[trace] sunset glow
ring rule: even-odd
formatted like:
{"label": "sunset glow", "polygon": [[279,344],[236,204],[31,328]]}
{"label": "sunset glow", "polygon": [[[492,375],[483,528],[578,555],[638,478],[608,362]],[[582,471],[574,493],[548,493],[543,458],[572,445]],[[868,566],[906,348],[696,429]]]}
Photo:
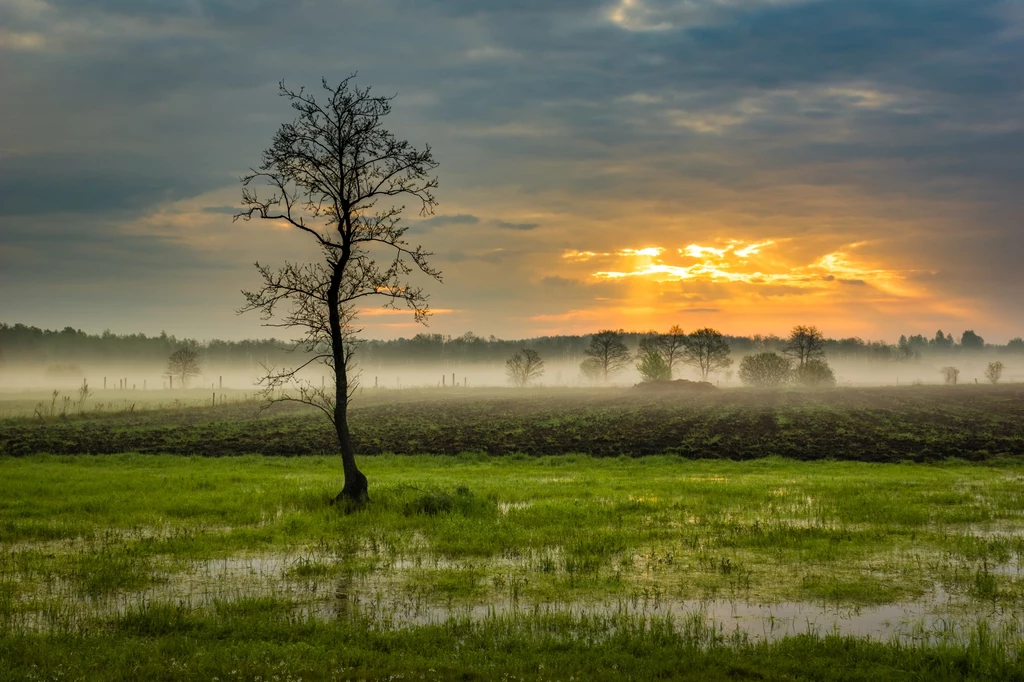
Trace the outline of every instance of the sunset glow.
{"label": "sunset glow", "polygon": [[[783,284],[788,286],[827,289],[851,283],[868,285],[893,293],[910,293],[897,284],[905,279],[904,274],[851,261],[846,250],[826,254],[806,265],[785,265],[785,261],[763,259],[759,263],[749,264],[748,257],[759,254],[762,249],[776,243],[770,240],[750,245],[735,241],[721,248],[692,244],[678,251],[682,259],[697,261],[688,263],[667,263],[660,260],[661,248],[623,249],[618,254],[629,257],[639,255],[650,256],[650,262],[629,270],[611,270],[594,272],[592,276],[598,279],[647,278],[655,282],[679,282],[697,280],[713,282],[736,282],[757,285],[772,285]],[[773,269],[766,271],[759,268],[766,264]],[[852,244],[847,249],[856,248],[857,244]]]}
{"label": "sunset glow", "polygon": [[[359,83],[395,97],[387,126],[401,140],[430,145],[439,164],[435,213],[423,216],[411,201],[400,216],[410,248],[421,247],[443,280],[418,280],[435,311],[428,332],[526,338],[537,334],[588,333],[599,327],[642,329],[699,323],[742,334],[784,332],[796,323],[818,324],[830,335],[895,340],[901,335],[974,328],[988,340],[1004,341],[1024,333],[1024,306],[1019,295],[1023,165],[1019,78],[1024,15],[1007,2],[930,3],[781,0],[659,2],[655,0],[505,5],[381,0],[355,8],[315,0],[256,23],[244,3],[208,12],[181,4],[103,3],[87,10],[74,3],[35,0],[0,6],[0,56],[7,127],[0,134],[0,274],[17,293],[2,298],[0,318],[51,327],[95,328],[98,310],[113,316],[98,329],[230,338],[266,334],[258,320],[236,316],[241,290],[253,285],[252,262],[312,262],[320,253],[284,221],[231,222],[241,205],[238,177],[255,164],[289,109],[275,94],[280,79],[310,88],[357,71]],[[379,312],[371,305],[359,316],[366,337],[416,334],[411,313]],[[268,42],[255,25],[272,26],[278,39]],[[311,217],[313,230],[334,229]]]}

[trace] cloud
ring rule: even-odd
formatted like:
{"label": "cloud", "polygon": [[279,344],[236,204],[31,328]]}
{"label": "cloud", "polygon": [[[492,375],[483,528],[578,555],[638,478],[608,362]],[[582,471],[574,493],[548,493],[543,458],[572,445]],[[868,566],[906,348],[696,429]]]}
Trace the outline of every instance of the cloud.
{"label": "cloud", "polygon": [[108,211],[144,211],[159,205],[199,194],[209,186],[210,176],[201,171],[186,174],[176,173],[174,168],[162,167],[158,160],[140,156],[43,153],[39,154],[0,156],[0,215],[40,215],[58,213],[94,213]]}
{"label": "cloud", "polygon": [[438,227],[457,225],[472,225],[480,223],[480,219],[474,215],[464,214],[457,214],[453,215],[439,215],[417,221],[413,223],[408,231],[412,234],[421,234]]}
{"label": "cloud", "polygon": [[541,278],[541,283],[545,286],[558,289],[563,289],[571,287],[578,287],[583,283],[579,280],[553,275]]}
{"label": "cloud", "polygon": [[[239,175],[258,162],[278,125],[293,114],[275,94],[277,80],[314,86],[359,71],[358,81],[397,97],[387,124],[401,139],[431,144],[441,164],[439,198],[447,213],[419,221],[410,214],[410,233],[429,250],[450,255],[445,287],[435,293],[469,316],[487,317],[494,301],[524,296],[523,308],[544,306],[551,316],[606,303],[551,297],[554,278],[582,281],[595,271],[628,272],[652,265],[692,268],[680,252],[692,245],[716,249],[747,282],[686,281],[687,288],[726,299],[740,286],[758,289],[763,299],[714,304],[721,309],[797,315],[827,293],[840,320],[870,295],[878,301],[877,278],[833,267],[789,273],[858,240],[876,240],[851,259],[876,271],[897,272],[929,301],[952,301],[1004,333],[1024,312],[1015,292],[1024,210],[1024,136],[1018,75],[1024,67],[1024,15],[1000,0],[752,0],[748,2],[645,0],[485,3],[462,0],[396,0],[283,3],[21,0],[0,5],[0,78],[5,126],[0,132],[0,216],[17,217],[19,227],[46,235],[55,216],[75,216],[80,234],[92,233],[115,263],[127,256],[113,246],[119,239],[186,267],[223,256],[225,246],[183,220],[166,222],[151,239],[142,235],[168,207],[202,197],[188,217],[233,213]],[[680,308],[666,287],[647,291],[649,276],[561,289],[587,293],[599,284],[665,316]],[[620,250],[665,248],[659,263],[621,265]],[[906,318],[903,310],[870,317],[879,334],[892,332]],[[7,232],[0,235],[2,253],[43,247]],[[783,284],[780,276],[817,278],[813,287]],[[496,318],[487,333],[525,333]],[[32,292],[41,278],[26,269],[21,289]],[[167,290],[184,286],[165,272]]]}
{"label": "cloud", "polygon": [[230,206],[208,206],[200,209],[205,213],[236,216],[240,211],[240,207]]}
{"label": "cloud", "polygon": [[493,221],[493,225],[499,229],[519,231],[531,231],[540,226],[536,223],[516,223],[498,220]]}

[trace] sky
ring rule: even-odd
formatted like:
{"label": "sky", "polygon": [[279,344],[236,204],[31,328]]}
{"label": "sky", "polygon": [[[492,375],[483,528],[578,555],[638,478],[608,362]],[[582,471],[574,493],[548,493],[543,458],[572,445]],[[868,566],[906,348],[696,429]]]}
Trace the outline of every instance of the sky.
{"label": "sky", "polygon": [[168,333],[200,339],[282,336],[253,314],[238,315],[243,290],[259,284],[253,263],[316,258],[307,238],[266,221],[232,222],[241,194],[239,180],[293,113],[277,94],[278,84],[315,86],[357,73],[355,83],[396,98],[385,125],[401,139],[433,148],[440,185],[434,217],[407,211],[410,238],[430,251],[444,283],[426,283],[434,313],[425,329],[410,314],[366,308],[359,318],[365,337],[392,338],[424,332],[520,338],[612,328],[632,330],[713,327],[730,334],[784,333],[795,324],[815,324],[829,336],[895,340],[900,334],[975,331],[993,343],[1024,334],[1024,299],[1019,272],[1024,249],[1024,6],[1020,0],[307,0],[0,0],[0,321],[123,333]]}

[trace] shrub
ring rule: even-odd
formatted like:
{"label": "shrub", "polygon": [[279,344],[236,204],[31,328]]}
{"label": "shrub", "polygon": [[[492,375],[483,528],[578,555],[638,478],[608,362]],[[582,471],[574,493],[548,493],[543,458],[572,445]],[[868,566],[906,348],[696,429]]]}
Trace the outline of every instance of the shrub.
{"label": "shrub", "polygon": [[836,383],[835,375],[832,369],[825,360],[818,358],[813,358],[806,361],[802,367],[798,367],[793,373],[794,380],[797,384],[808,387],[819,387],[834,386]]}
{"label": "shrub", "polygon": [[948,366],[941,369],[940,372],[943,376],[945,385],[956,385],[960,371],[957,367]]}
{"label": "shrub", "polygon": [[452,492],[448,490],[438,489],[425,491],[404,505],[403,511],[406,516],[421,515],[436,516],[434,515],[456,513],[466,516],[474,516],[482,514],[490,506],[487,501],[478,497],[466,486],[460,485]]}
{"label": "shrub", "polygon": [[649,349],[639,354],[636,366],[643,382],[660,381],[667,381],[671,379],[671,370],[669,365],[659,352],[653,349]]}
{"label": "shrub", "polygon": [[789,360],[774,352],[767,351],[747,356],[742,359],[739,369],[739,378],[744,385],[766,387],[777,386],[783,383],[789,378],[791,371],[791,364]]}
{"label": "shrub", "polygon": [[996,361],[988,363],[985,373],[986,378],[993,384],[997,384],[1001,378],[1003,371],[1005,367],[1003,362],[999,361]]}

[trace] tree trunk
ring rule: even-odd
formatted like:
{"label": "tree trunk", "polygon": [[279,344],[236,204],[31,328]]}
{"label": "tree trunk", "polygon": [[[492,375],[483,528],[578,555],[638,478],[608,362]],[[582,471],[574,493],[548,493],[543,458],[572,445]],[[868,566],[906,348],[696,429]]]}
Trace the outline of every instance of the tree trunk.
{"label": "tree trunk", "polygon": [[336,408],[336,430],[340,445],[344,472],[344,485],[342,491],[335,497],[335,502],[347,501],[361,503],[368,501],[368,482],[366,477],[358,468],[355,461],[355,456],[347,423],[347,415],[343,412],[338,419],[338,411]]}
{"label": "tree trunk", "polygon": [[358,469],[347,423],[348,390],[347,373],[347,359],[344,344],[339,308],[339,290],[343,272],[349,256],[348,248],[344,248],[341,260],[335,266],[328,292],[329,321],[335,381],[334,421],[342,456],[344,473],[344,485],[342,491],[335,498],[335,502],[348,501],[362,504],[368,500],[368,483],[364,474]]}
{"label": "tree trunk", "polygon": [[342,490],[335,498],[336,502],[346,501],[361,503],[368,501],[368,484],[366,476],[358,469],[347,421],[348,386],[347,377],[347,364],[339,326],[339,335],[334,339],[335,379],[335,395],[334,422],[342,456],[344,475],[344,485]]}

